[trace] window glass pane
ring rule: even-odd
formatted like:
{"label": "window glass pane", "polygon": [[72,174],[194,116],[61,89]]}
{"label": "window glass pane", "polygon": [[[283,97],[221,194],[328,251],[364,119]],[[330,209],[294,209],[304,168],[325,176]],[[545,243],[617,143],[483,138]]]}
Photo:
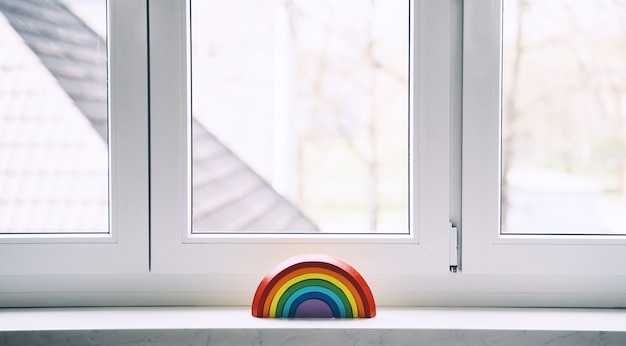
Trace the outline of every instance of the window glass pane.
{"label": "window glass pane", "polygon": [[193,213],[194,232],[257,232],[408,233],[408,121],[409,1],[317,0],[204,0],[191,2],[192,53]]}
{"label": "window glass pane", "polygon": [[626,0],[549,0],[505,0],[503,24],[502,181],[502,233],[582,234],[626,234],[626,63]]}
{"label": "window glass pane", "polygon": [[28,0],[22,1],[0,0],[0,233],[108,233],[108,176],[107,125],[106,8],[106,0]]}

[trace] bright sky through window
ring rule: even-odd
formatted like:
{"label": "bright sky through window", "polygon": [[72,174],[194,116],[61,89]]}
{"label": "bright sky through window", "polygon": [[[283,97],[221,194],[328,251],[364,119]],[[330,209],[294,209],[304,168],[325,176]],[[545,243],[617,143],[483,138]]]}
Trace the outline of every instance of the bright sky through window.
{"label": "bright sky through window", "polygon": [[[15,1],[1,0],[0,5],[0,116],[0,233],[108,233],[108,193],[106,49],[105,39],[90,29],[89,23],[106,24],[106,3],[89,1],[65,3],[60,1]],[[71,11],[81,8],[81,17]]]}
{"label": "bright sky through window", "polygon": [[626,71],[624,64],[626,57],[626,0],[573,1],[505,0],[503,15],[503,110],[502,139],[503,150],[502,175],[502,233],[582,234],[626,234]]}
{"label": "bright sky through window", "polygon": [[409,70],[409,0],[382,1],[306,1],[225,1],[213,0],[191,2],[193,150],[193,204],[194,232],[381,233],[408,233]]}

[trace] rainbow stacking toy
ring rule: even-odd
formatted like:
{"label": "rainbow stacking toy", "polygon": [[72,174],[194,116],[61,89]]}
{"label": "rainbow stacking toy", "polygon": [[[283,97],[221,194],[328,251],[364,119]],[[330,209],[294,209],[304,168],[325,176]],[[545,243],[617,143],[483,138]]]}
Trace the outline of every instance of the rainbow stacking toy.
{"label": "rainbow stacking toy", "polygon": [[334,257],[316,254],[309,254],[292,257],[279,264],[261,281],[255,293],[252,305],[252,315],[256,317],[269,318],[370,318],[376,316],[376,308],[373,296],[368,285],[361,275],[350,265]]}

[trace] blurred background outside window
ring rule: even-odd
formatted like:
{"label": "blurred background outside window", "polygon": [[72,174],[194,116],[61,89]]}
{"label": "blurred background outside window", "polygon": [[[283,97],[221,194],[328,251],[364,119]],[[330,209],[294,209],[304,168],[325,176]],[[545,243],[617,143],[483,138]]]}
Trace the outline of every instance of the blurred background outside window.
{"label": "blurred background outside window", "polygon": [[107,91],[106,0],[0,0],[0,234],[75,233],[108,233]]}
{"label": "blurred background outside window", "polygon": [[524,234],[530,233],[551,234],[626,234],[626,0],[504,0],[503,25],[502,164],[502,232]]}
{"label": "blurred background outside window", "polygon": [[193,198],[194,232],[247,232],[408,233],[409,203],[409,0],[199,0],[191,2],[193,150]]}

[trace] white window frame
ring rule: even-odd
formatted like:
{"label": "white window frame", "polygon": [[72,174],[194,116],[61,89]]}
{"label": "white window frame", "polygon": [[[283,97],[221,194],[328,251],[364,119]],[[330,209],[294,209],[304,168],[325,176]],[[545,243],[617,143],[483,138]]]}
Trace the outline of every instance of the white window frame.
{"label": "white window frame", "polygon": [[[626,306],[626,270],[623,264],[626,260],[626,236],[596,236],[500,235],[500,154],[501,66],[502,0],[481,0],[477,1],[466,1],[464,6],[463,107],[462,221],[463,231],[463,274],[488,277],[494,286],[502,284],[513,305],[608,306]],[[508,278],[517,284],[517,288],[505,283]],[[558,233],[568,230],[554,230]]]}
{"label": "white window frame", "polygon": [[[0,306],[22,306],[56,304],[63,304],[73,299],[85,302],[83,293],[107,286],[105,274],[118,274],[141,273],[148,271],[149,252],[147,240],[149,236],[148,161],[148,130],[147,6],[144,0],[109,0],[107,7],[108,27],[109,124],[109,233],[100,235],[84,234],[62,234],[0,235]],[[42,303],[41,297],[57,297],[61,300]]]}
{"label": "white window frame", "polygon": [[[411,167],[413,216],[412,233],[406,236],[284,235],[190,235],[191,228],[189,51],[188,0],[109,0],[111,171],[111,236],[3,239],[0,249],[0,306],[143,305],[249,305],[259,281],[276,264],[289,256],[306,252],[321,252],[339,257],[354,265],[369,283],[379,306],[514,306],[607,307],[626,306],[625,243],[621,237],[591,237],[501,236],[498,231],[499,207],[500,0],[412,0],[413,24],[411,117],[415,141],[410,144],[415,158]],[[461,272],[450,273],[456,252],[449,220],[462,229]]]}

